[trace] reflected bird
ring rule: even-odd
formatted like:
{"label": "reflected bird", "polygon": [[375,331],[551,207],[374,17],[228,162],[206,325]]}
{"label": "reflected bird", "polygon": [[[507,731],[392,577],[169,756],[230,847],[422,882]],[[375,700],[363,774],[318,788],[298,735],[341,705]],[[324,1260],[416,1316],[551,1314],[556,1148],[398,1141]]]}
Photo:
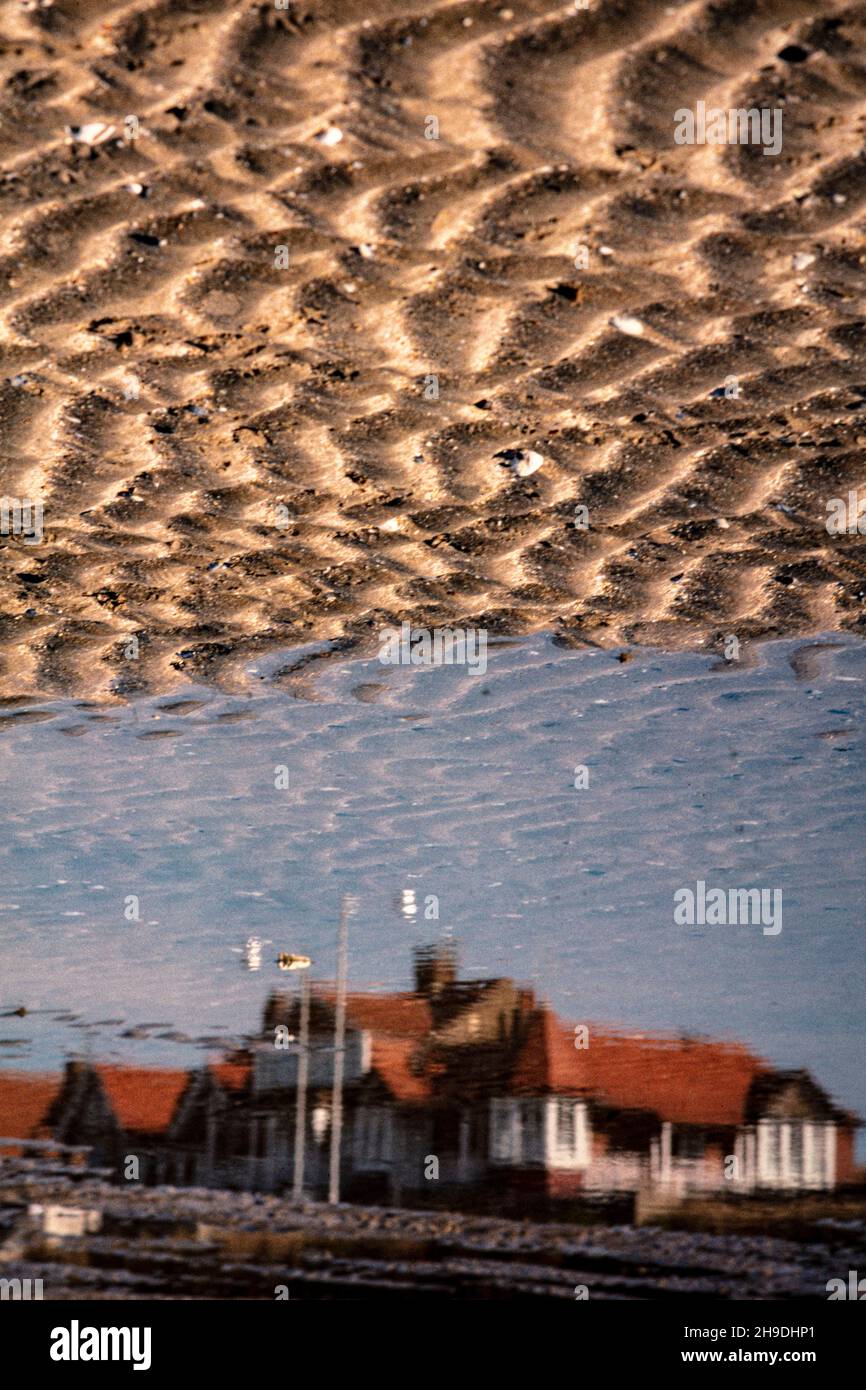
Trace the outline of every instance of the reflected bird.
{"label": "reflected bird", "polygon": [[276,962],[281,970],[295,970],[306,969],[310,967],[312,962],[309,956],[284,952],[280,952],[276,958]]}

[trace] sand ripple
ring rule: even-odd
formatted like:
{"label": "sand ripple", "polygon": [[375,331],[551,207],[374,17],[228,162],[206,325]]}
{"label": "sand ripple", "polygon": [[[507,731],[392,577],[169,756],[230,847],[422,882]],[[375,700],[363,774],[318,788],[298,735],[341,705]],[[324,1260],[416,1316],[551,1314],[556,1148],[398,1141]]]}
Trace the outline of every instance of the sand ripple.
{"label": "sand ripple", "polygon": [[[680,644],[857,627],[865,621],[863,538],[827,536],[825,500],[864,483],[863,223],[866,177],[862,132],[866,79],[863,6],[776,0],[760,5],[595,0],[585,12],[545,0],[444,4],[309,0],[282,12],[263,2],[58,0],[51,8],[2,7],[0,218],[0,387],[5,493],[44,501],[46,537],[38,547],[0,536],[0,690],[8,693],[175,687],[178,671],[228,682],[251,653],[320,638],[361,645],[384,621],[467,622],[510,633],[554,627],[576,639]],[[676,147],[672,112],[699,99],[715,105],[784,105],[784,150],[773,160],[754,147]],[[525,480],[496,465],[495,452],[519,446],[542,453],[545,467]],[[67,143],[65,128],[103,120],[116,135],[91,148]],[[615,315],[639,319],[640,337],[611,326]],[[736,375],[738,399],[710,394]],[[576,505],[589,507],[590,529],[574,528]],[[140,122],[134,143],[121,138],[128,114]],[[439,140],[424,139],[427,117],[439,119]],[[588,267],[575,269],[577,246],[588,247]]]}

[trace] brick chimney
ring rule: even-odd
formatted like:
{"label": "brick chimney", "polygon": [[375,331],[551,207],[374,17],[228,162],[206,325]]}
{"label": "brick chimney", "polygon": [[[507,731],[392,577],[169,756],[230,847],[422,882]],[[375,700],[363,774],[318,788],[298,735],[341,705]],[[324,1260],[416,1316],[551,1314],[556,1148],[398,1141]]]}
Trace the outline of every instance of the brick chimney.
{"label": "brick chimney", "polygon": [[415,989],[418,994],[429,999],[434,999],[455,983],[457,976],[457,951],[454,943],[441,943],[416,948],[413,953],[415,984]]}

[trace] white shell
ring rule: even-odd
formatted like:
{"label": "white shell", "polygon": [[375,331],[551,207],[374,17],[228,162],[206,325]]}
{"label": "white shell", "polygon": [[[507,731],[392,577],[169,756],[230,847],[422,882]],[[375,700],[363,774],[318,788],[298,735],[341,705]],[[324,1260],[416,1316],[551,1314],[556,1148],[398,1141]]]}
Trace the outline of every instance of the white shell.
{"label": "white shell", "polygon": [[802,252],[792,255],[792,268],[796,271],[803,270],[816,261],[816,257],[813,253]]}
{"label": "white shell", "polygon": [[317,133],[315,138],[318,142],[328,146],[332,146],[341,142],[343,138],[343,133],[337,126],[331,126],[326,129]]}
{"label": "white shell", "polygon": [[637,318],[627,315],[615,315],[610,320],[611,326],[628,335],[638,337],[643,336],[645,329],[644,324]]}
{"label": "white shell", "polygon": [[71,126],[67,128],[70,137],[73,142],[92,146],[104,142],[115,132],[115,127],[102,122],[92,122],[82,126]]}
{"label": "white shell", "polygon": [[541,454],[532,450],[508,450],[502,452],[506,457],[499,456],[498,461],[500,465],[508,468],[520,478],[528,477],[541,468],[545,460]]}

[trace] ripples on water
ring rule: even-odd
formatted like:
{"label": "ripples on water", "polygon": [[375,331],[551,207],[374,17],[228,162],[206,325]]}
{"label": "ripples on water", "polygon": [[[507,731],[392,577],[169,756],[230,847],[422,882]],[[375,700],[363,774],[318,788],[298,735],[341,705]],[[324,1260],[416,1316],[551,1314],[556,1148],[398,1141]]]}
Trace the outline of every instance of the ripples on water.
{"label": "ripples on water", "polygon": [[[628,1115],[643,1108],[664,1119],[666,1067],[681,1092],[741,1085],[746,1056],[778,1069],[808,1069],[831,1102],[866,1115],[862,1045],[862,950],[859,946],[866,648],[850,639],[773,643],[752,649],[750,664],[641,651],[623,665],[610,652],[563,650],[545,636],[490,648],[487,674],[384,667],[373,661],[324,662],[297,699],[271,682],[286,658],[250,670],[251,695],[228,698],[204,690],[130,706],[52,705],[4,711],[2,733],[8,792],[2,848],[0,1057],[15,1070],[57,1069],[71,1053],[105,1063],[187,1070],[258,1031],[268,995],[297,981],[275,967],[278,950],[307,955],[319,995],[333,976],[340,895],[348,889],[359,899],[350,934],[350,990],[382,996],[412,989],[412,951],[433,942],[458,955],[460,979],[513,981],[554,1012],[538,1014],[521,1053],[525,1089],[542,1086],[538,1047],[572,1046],[574,1024],[587,1024],[598,1042],[582,1081]],[[779,887],[784,900],[784,930],[772,938],[755,926],[681,927],[673,922],[673,892],[700,879],[716,887]],[[379,1047],[380,1075],[407,1089],[422,1087],[430,1029],[457,1028],[455,1009],[396,1026],[412,1001],[379,1000],[367,1024],[358,998],[354,1022]],[[486,1022],[464,1009],[466,1064],[476,1079],[492,1065]],[[661,1163],[666,1142],[657,1126],[652,1136],[610,1135],[610,1151],[634,1146]],[[559,1142],[579,1145],[581,1118],[561,1112]],[[502,1109],[498,1141],[507,1156],[511,1121]],[[541,1111],[521,1119],[523,1128],[548,1124]],[[810,1163],[819,1164],[816,1136],[806,1137]],[[616,1042],[623,1032],[647,1035],[642,1043]],[[587,768],[589,786],[575,788],[577,767]],[[139,921],[127,920],[131,894],[138,899]],[[501,1095],[520,1089],[513,1073]]]}

